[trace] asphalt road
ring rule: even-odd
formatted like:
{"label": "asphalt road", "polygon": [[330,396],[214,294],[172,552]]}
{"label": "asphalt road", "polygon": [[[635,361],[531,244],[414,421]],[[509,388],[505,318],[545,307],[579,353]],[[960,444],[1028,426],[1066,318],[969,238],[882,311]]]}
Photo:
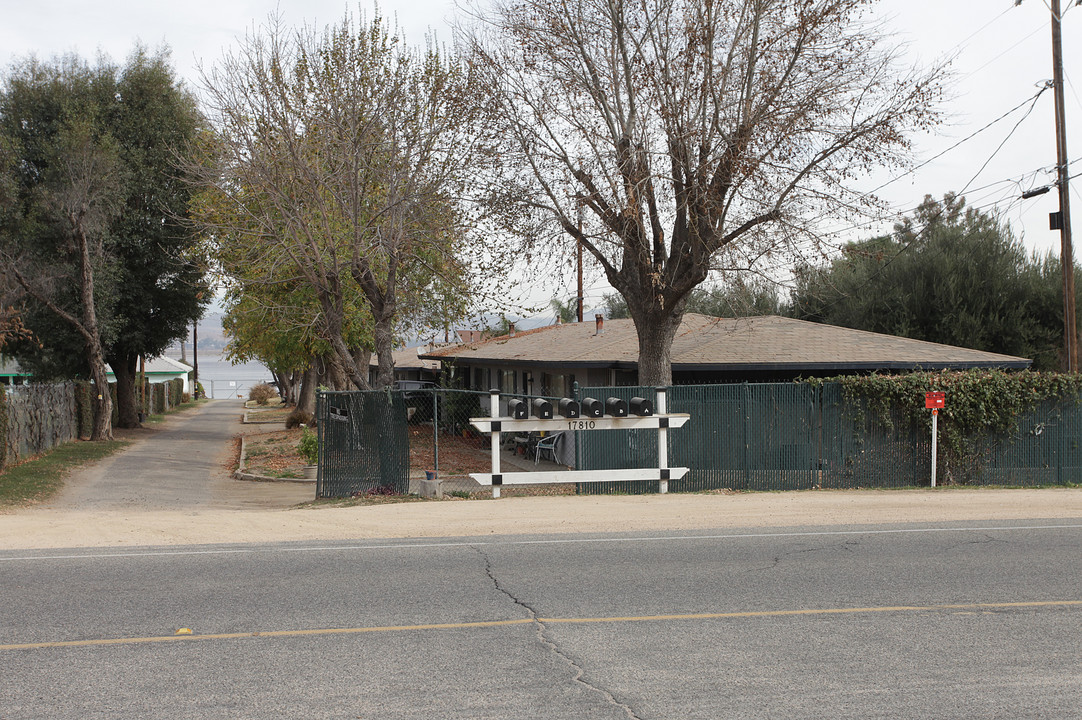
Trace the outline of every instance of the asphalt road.
{"label": "asphalt road", "polygon": [[742,531],[682,535],[501,537],[332,543],[3,552],[0,562],[0,718],[641,718],[1082,718],[1082,523],[1050,521],[969,527],[898,526]]}

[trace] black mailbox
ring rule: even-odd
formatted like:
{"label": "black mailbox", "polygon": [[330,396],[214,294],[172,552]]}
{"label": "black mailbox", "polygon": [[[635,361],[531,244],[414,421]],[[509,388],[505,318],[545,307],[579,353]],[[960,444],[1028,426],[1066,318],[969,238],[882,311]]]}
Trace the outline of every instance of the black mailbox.
{"label": "black mailbox", "polygon": [[631,400],[629,405],[631,413],[637,416],[652,416],[654,412],[652,401],[648,399],[640,397],[633,397]]}
{"label": "black mailbox", "polygon": [[601,402],[593,398],[587,397],[582,400],[580,408],[581,417],[594,418],[602,417],[604,413],[604,408]]}
{"label": "black mailbox", "polygon": [[541,419],[551,419],[553,415],[552,403],[547,400],[540,398],[536,398],[531,403],[534,417]]}
{"label": "black mailbox", "polygon": [[527,404],[523,399],[509,399],[507,404],[508,414],[511,418],[518,420],[528,418],[529,408]]}
{"label": "black mailbox", "polygon": [[609,397],[605,403],[605,411],[607,415],[614,417],[627,417],[628,413],[628,405],[623,399],[615,397]]}
{"label": "black mailbox", "polygon": [[565,398],[560,400],[558,405],[560,415],[566,418],[578,418],[580,414],[580,406],[574,399]]}

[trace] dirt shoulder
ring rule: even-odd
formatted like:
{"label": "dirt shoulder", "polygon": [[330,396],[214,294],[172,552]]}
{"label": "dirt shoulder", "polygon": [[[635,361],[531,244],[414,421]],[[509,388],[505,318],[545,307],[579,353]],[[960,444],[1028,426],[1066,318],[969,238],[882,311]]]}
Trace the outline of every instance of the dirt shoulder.
{"label": "dirt shoulder", "polygon": [[241,424],[242,404],[217,401],[168,419],[157,430],[132,433],[133,445],[115,456],[80,470],[66,481],[64,490],[46,504],[0,512],[0,550],[91,547],[215,544],[392,538],[423,538],[527,534],[690,531],[766,527],[1041,520],[1082,520],[1082,489],[975,489],[819,491],[776,493],[677,494],[638,496],[542,496],[468,500],[452,499],[344,507],[310,506],[314,488],[293,483],[257,483],[234,480],[231,475],[240,433],[250,437],[273,430]]}
{"label": "dirt shoulder", "polygon": [[803,526],[1002,521],[1007,520],[1082,520],[1082,489],[943,489],[931,490],[879,491],[809,491],[805,492],[631,496],[521,497],[496,500],[438,501],[352,507],[295,508],[275,511],[264,508],[120,511],[100,510],[69,511],[34,508],[0,516],[0,549],[207,544],[387,538],[411,538],[530,534],[680,531]]}

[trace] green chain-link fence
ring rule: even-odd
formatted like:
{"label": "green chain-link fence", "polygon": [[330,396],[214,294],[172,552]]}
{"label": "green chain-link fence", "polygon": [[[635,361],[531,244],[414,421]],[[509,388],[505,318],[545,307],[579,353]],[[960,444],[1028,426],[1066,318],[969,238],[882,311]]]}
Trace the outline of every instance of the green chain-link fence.
{"label": "green chain-link fence", "polygon": [[370,493],[388,493],[403,494],[409,491],[409,443],[406,427],[407,410],[403,393],[373,392],[320,392],[317,397],[317,419],[319,439],[319,469],[316,491],[316,497],[340,497]]}
{"label": "green chain-link fence", "polygon": [[[670,492],[717,489],[772,490],[815,488],[901,487],[929,485],[931,472],[931,438],[927,428],[913,426],[899,410],[883,417],[860,401],[846,398],[840,385],[828,383],[820,388],[799,383],[678,386],[667,389],[668,411],[690,413],[691,422],[669,432],[669,466],[686,466],[691,470],[682,480],[669,482]],[[952,464],[940,449],[940,482],[979,484],[1035,485],[1082,483],[1082,406],[1075,397],[1044,404],[1018,419],[1018,431],[1010,435],[988,435],[972,439],[974,451]],[[653,465],[657,462],[656,432],[639,430],[579,434],[578,468],[587,470]],[[655,389],[640,387],[579,388],[576,397],[654,397]],[[656,492],[656,483],[593,483],[580,486],[580,493]]]}
{"label": "green chain-link fence", "polygon": [[[671,493],[716,489],[755,490],[920,486],[929,484],[931,447],[928,429],[912,427],[899,411],[886,418],[844,395],[840,385],[827,383],[820,388],[800,383],[677,386],[667,389],[668,411],[690,413],[690,423],[670,430],[668,466],[690,468],[685,478],[668,482]],[[321,393],[319,407],[321,454],[317,496],[325,497],[384,491],[407,492],[411,481],[430,472],[455,489],[477,488],[468,475],[491,471],[490,439],[470,426],[469,418],[489,416],[489,393],[437,388],[388,392]],[[988,436],[974,440],[974,451],[962,462],[947,462],[941,449],[939,473],[942,482],[982,484],[1038,485],[1082,482],[1082,406],[1074,399],[1042,405],[1018,420],[1018,432],[1010,436]],[[658,466],[657,430],[566,432],[557,449],[556,464],[587,470]],[[576,388],[576,399],[643,396],[656,402],[656,389],[637,387]],[[657,482],[581,483],[580,493],[657,492]],[[538,438],[508,436],[508,451],[525,453],[526,466]],[[501,395],[501,402],[522,395]]]}

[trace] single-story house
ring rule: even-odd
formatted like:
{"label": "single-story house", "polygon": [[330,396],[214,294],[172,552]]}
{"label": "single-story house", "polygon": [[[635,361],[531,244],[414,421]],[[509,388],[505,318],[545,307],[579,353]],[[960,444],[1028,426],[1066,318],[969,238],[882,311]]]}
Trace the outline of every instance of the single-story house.
{"label": "single-story house", "polygon": [[[435,347],[433,346],[422,346],[394,351],[392,356],[394,365],[394,380],[399,381],[412,381],[435,382],[439,379],[441,364],[439,360],[430,359],[420,356]],[[370,375],[369,380],[374,384],[378,370],[378,357],[373,353],[369,361]]]}
{"label": "single-story house", "polygon": [[0,384],[9,386],[28,384],[31,380],[31,374],[23,370],[13,358],[0,354]]}
{"label": "single-story house", "polygon": [[[674,384],[696,384],[791,381],[795,378],[923,370],[958,370],[976,368],[1027,369],[1032,361],[1028,359],[775,316],[719,318],[687,313],[673,342],[671,355]],[[450,369],[466,388],[478,390],[500,389],[502,393],[560,397],[571,396],[575,381],[582,386],[638,385],[638,341],[632,320],[596,318],[594,323],[559,324],[462,344],[433,349],[420,356],[428,360],[452,361]]]}
{"label": "single-story house", "polygon": [[[144,365],[147,382],[151,384],[166,382],[179,378],[183,380],[183,392],[190,393],[189,373],[194,369],[190,365],[167,357],[162,356],[146,360]],[[107,377],[109,382],[115,382],[115,376],[111,367],[107,366]],[[137,379],[141,369],[138,362],[136,366]]]}

